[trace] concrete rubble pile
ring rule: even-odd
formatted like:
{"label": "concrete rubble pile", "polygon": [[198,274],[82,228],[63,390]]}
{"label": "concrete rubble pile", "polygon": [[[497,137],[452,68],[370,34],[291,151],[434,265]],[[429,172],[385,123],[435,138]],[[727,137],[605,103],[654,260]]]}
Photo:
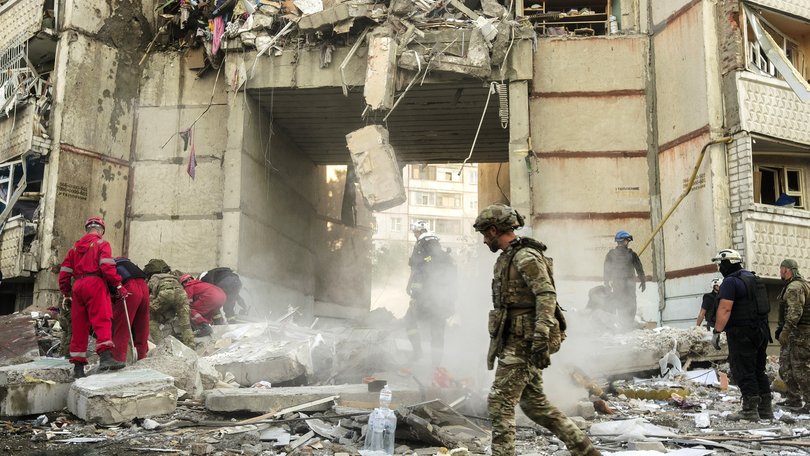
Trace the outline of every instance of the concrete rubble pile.
{"label": "concrete rubble pile", "polygon": [[[487,386],[426,379],[423,372],[412,372],[400,368],[407,353],[399,353],[396,342],[381,344],[374,341],[393,340],[390,327],[383,330],[343,327],[315,330],[284,321],[216,326],[211,337],[200,338],[197,353],[170,337],[152,349],[148,357],[117,372],[96,374],[73,381],[71,365],[62,359],[37,357],[31,347],[37,346],[35,319],[18,315],[11,318],[26,322],[18,332],[21,350],[31,360],[15,355],[19,363],[0,367],[0,415],[14,418],[0,418],[0,436],[13,449],[34,447],[43,451],[55,451],[70,442],[91,450],[95,447],[144,451],[188,451],[192,454],[279,454],[357,454],[363,445],[369,413],[378,403],[380,384],[387,383],[394,392],[397,454],[486,454],[490,436],[486,410]],[[739,409],[740,391],[728,382],[727,365],[705,360],[724,357],[707,348],[704,329],[659,328],[606,337],[605,353],[622,348],[628,353],[649,353],[646,365],[637,360],[614,373],[576,371],[567,382],[591,395],[565,411],[605,452],[635,450],[681,452],[692,454],[760,452],[764,454],[789,454],[791,448],[808,446],[810,416],[776,406],[776,421],[755,423],[729,422],[724,417]],[[518,414],[518,454],[556,454],[565,446],[549,433]],[[768,371],[777,390],[784,385],[776,379],[776,359],[770,358]],[[663,366],[658,362],[672,354],[679,359]],[[552,402],[565,403],[564,398],[551,397]]]}

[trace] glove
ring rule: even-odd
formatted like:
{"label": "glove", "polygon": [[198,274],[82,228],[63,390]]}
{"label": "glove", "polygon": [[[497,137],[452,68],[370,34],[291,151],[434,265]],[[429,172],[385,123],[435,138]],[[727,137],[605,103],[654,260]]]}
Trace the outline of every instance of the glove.
{"label": "glove", "polygon": [[551,364],[549,351],[548,344],[545,340],[535,340],[532,344],[531,362],[540,369],[544,369]]}
{"label": "glove", "polygon": [[121,301],[130,295],[130,294],[123,285],[119,285],[116,289],[113,296],[113,301]]}
{"label": "glove", "polygon": [[790,331],[778,330],[777,331],[778,335],[777,338],[781,346],[785,346],[788,344],[789,340]]}
{"label": "glove", "polygon": [[716,350],[720,350],[721,349],[720,344],[720,334],[722,334],[715,331],[713,334],[712,341],[712,345]]}
{"label": "glove", "polygon": [[779,341],[783,328],[784,327],[778,326],[775,331],[774,336]]}
{"label": "glove", "polygon": [[641,282],[639,285],[639,289],[643,292],[646,290],[646,284],[645,282]]}

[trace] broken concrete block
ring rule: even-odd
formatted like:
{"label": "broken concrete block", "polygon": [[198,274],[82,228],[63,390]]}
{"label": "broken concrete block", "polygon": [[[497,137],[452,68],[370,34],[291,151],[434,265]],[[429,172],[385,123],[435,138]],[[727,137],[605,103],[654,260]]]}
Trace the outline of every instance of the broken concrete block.
{"label": "broken concrete block", "polygon": [[35,322],[29,314],[15,313],[15,314],[0,316],[0,366],[14,365],[31,362],[39,357],[39,348],[36,335],[35,326]]}
{"label": "broken concrete block", "polygon": [[264,338],[238,340],[228,347],[224,348],[205,358],[220,374],[224,375],[229,372],[233,375],[236,382],[243,386],[248,387],[263,380],[274,384],[289,382],[304,376],[312,374],[312,360],[309,340],[301,341],[273,341],[269,342]]}
{"label": "broken concrete block", "polygon": [[156,416],[175,412],[177,397],[177,391],[172,377],[151,369],[125,369],[117,372],[93,375],[76,380],[71,387],[68,395],[67,406],[69,411],[84,421],[106,424],[120,423],[138,417]]}
{"label": "broken concrete block", "polygon": [[577,403],[577,415],[578,415],[587,420],[593,419],[596,416],[594,404],[589,401],[582,401]]}
{"label": "broken concrete block", "polygon": [[45,413],[60,410],[65,407],[70,386],[73,381],[73,367],[67,360],[59,358],[46,358],[42,357],[28,363],[9,366],[0,367],[0,416],[21,416]]}
{"label": "broken concrete block", "polygon": [[633,451],[653,451],[665,453],[667,452],[667,450],[663,443],[658,441],[632,441],[627,444],[628,450]]}
{"label": "broken concrete block", "polygon": [[389,141],[389,133],[387,129],[379,125],[369,125],[346,135],[347,144],[364,199],[369,208],[374,211],[380,211],[400,205],[406,201],[406,195],[402,179],[402,172],[394,150]]}
{"label": "broken concrete block", "polygon": [[203,391],[203,387],[198,367],[198,357],[194,351],[172,336],[167,336],[157,346],[154,350],[150,350],[147,357],[137,362],[135,367],[150,369],[163,373],[174,378],[174,383],[177,388],[186,392],[190,396],[196,399],[200,397]]}
{"label": "broken concrete block", "polygon": [[397,66],[396,62],[397,42],[389,33],[375,33],[369,36],[369,44],[366,74],[364,88],[364,96],[366,103],[372,110],[392,109],[394,102]]}
{"label": "broken concrete block", "polygon": [[[480,29],[476,28],[472,30],[469,45],[464,56],[457,56],[446,52],[438,54],[432,56],[430,62],[430,71],[448,72],[472,76],[485,79],[491,75],[491,61],[489,47]],[[427,63],[426,57],[418,52],[403,52],[398,61],[398,67],[406,69],[416,71],[426,67]]]}
{"label": "broken concrete block", "polygon": [[331,28],[335,25],[353,18],[362,17],[373,18],[375,6],[362,1],[352,1],[338,4],[334,6],[312,14],[308,14],[300,18],[298,24],[299,30],[306,31],[312,31]]}
{"label": "broken concrete block", "polygon": [[[287,387],[274,387],[270,389],[242,388],[219,388],[206,392],[205,399],[205,408],[213,412],[233,412],[246,411],[256,413],[265,413],[272,410],[279,411],[292,407],[336,396],[340,402],[367,408],[377,407],[379,403],[379,393],[368,393],[368,385],[362,384],[348,384],[342,385]],[[405,406],[423,402],[425,393],[415,387],[411,390],[394,388],[395,392],[395,403],[391,406]],[[331,402],[319,404],[299,411],[312,411],[325,410],[332,406]],[[448,389],[448,394],[458,396],[459,392]]]}
{"label": "broken concrete block", "polygon": [[220,374],[208,360],[204,358],[198,358],[198,370],[202,384],[203,390],[209,390],[215,388],[220,379]]}

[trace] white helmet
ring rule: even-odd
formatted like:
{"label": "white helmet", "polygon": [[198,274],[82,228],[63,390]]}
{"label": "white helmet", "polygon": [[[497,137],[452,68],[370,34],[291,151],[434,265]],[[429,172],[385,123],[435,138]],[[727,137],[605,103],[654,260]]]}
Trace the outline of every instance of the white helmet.
{"label": "white helmet", "polygon": [[421,220],[417,220],[413,222],[412,222],[410,227],[411,231],[428,231],[429,229],[428,222]]}
{"label": "white helmet", "polygon": [[711,260],[715,263],[719,263],[722,261],[728,261],[733,264],[737,264],[742,262],[742,257],[738,251],[731,249],[725,249],[718,252],[718,254]]}
{"label": "white helmet", "polygon": [[718,286],[721,284],[722,280],[723,279],[717,278],[715,278],[711,280],[711,284],[710,284],[713,289],[714,286]]}

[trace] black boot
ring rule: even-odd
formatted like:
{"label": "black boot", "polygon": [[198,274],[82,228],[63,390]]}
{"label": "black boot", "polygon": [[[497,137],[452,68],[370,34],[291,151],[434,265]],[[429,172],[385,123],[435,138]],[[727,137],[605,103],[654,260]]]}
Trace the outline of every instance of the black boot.
{"label": "black boot", "polygon": [[74,363],[74,379],[84,378],[86,376],[85,373],[84,369],[85,365],[84,363]]}
{"label": "black boot", "polygon": [[120,362],[114,359],[110,350],[107,350],[100,353],[99,352],[100,362],[98,369],[100,371],[117,370],[125,367],[125,363]]}
{"label": "black boot", "polygon": [[772,404],[772,395],[769,393],[760,395],[760,402],[757,409],[760,419],[767,420],[773,420],[774,416]]}
{"label": "black boot", "polygon": [[754,421],[759,421],[760,417],[758,412],[758,408],[761,401],[760,396],[742,396],[742,408],[741,412],[732,413],[726,417],[730,421],[737,421],[741,420]]}
{"label": "black boot", "polygon": [[206,323],[202,323],[198,326],[197,330],[194,333],[195,337],[202,337],[211,335],[212,331],[212,329],[210,325]]}
{"label": "black boot", "polygon": [[786,395],[786,399],[775,404],[778,406],[790,409],[797,409],[802,407],[802,401],[800,397],[793,395]]}

